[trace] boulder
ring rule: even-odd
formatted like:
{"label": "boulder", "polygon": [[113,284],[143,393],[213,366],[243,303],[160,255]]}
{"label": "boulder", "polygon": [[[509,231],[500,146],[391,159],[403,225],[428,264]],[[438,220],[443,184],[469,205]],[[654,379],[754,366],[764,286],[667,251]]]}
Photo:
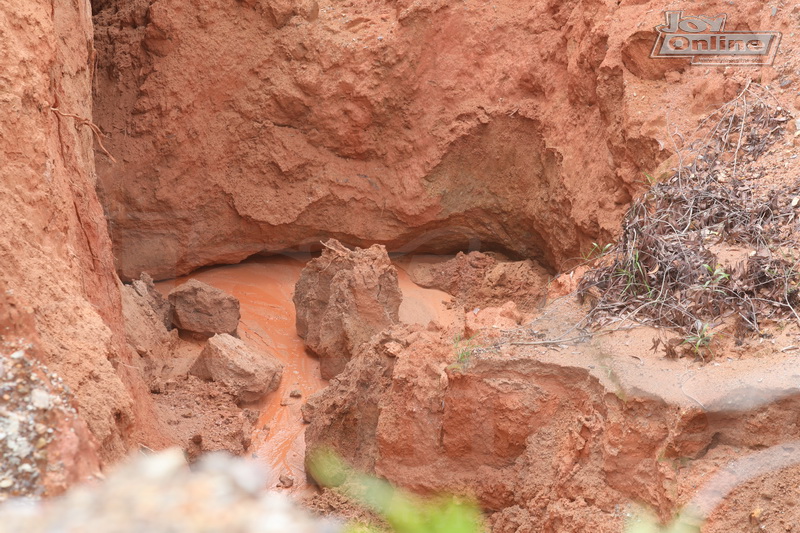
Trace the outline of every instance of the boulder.
{"label": "boulder", "polygon": [[227,334],[218,334],[211,338],[190,370],[191,374],[203,379],[223,383],[239,401],[248,402],[255,401],[278,388],[283,372],[283,365],[271,354],[254,352],[241,340]]}
{"label": "boulder", "polygon": [[192,279],[172,290],[168,296],[174,326],[182,330],[210,337],[219,333],[224,333],[235,335],[240,317],[240,305],[237,299],[221,290],[199,281]]}
{"label": "boulder", "polygon": [[296,323],[298,335],[305,340],[306,346],[320,357],[322,378],[330,379],[343,370],[347,362],[361,345],[369,341],[374,335],[399,321],[399,309],[402,297],[398,282],[397,271],[391,263],[385,247],[381,245],[375,245],[367,249],[350,250],[334,239],[325,242],[325,248],[321,256],[309,262],[302,272],[296,285],[293,299],[296,309]]}

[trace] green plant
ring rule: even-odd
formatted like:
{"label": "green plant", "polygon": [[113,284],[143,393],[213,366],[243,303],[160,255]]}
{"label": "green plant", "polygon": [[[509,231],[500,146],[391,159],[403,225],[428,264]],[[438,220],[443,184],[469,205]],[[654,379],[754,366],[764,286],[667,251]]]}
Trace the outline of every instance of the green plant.
{"label": "green plant", "polygon": [[724,269],[721,265],[717,265],[713,268],[707,264],[702,265],[707,271],[709,273],[710,279],[705,282],[703,286],[704,288],[708,288],[711,286],[715,286],[721,284],[721,283],[730,279],[730,275],[726,273]]}
{"label": "green plant", "polygon": [[[387,481],[355,471],[347,466],[336,453],[328,449],[317,449],[311,456],[309,463],[309,471],[316,481],[323,486],[335,486],[348,497],[375,512],[388,523],[394,533],[480,533],[483,529],[483,520],[477,505],[470,501],[460,498],[443,496],[425,499],[394,487]],[[380,533],[380,529],[365,524],[351,524],[346,531],[350,533]]]}
{"label": "green plant", "polygon": [[596,242],[592,242],[592,248],[588,252],[583,254],[583,258],[585,262],[588,262],[601,257],[608,253],[612,249],[613,245],[612,243],[608,243],[602,246]]}
{"label": "green plant", "polygon": [[687,336],[684,340],[683,344],[689,345],[696,355],[702,357],[702,351],[708,348],[713,340],[715,334],[712,330],[712,325],[708,323],[698,323],[696,326],[696,332]]}
{"label": "green plant", "polygon": [[623,279],[622,295],[627,294],[631,296],[635,296],[644,295],[648,298],[653,298],[654,290],[650,285],[648,281],[648,272],[640,258],[640,250],[634,249],[630,252],[628,260],[617,267],[615,272],[615,276]]}
{"label": "green plant", "polygon": [[463,368],[469,364],[477,347],[473,340],[474,337],[464,339],[460,334],[455,336],[454,341],[454,350],[456,357],[456,363]]}

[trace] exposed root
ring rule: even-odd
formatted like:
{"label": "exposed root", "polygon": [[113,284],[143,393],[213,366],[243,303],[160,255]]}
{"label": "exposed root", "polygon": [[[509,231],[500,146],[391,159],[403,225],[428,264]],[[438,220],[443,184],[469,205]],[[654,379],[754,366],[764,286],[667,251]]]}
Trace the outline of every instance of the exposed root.
{"label": "exposed root", "polygon": [[102,143],[102,133],[98,126],[97,126],[90,120],[71,113],[64,113],[57,107],[50,107],[51,111],[55,112],[58,116],[72,118],[80,125],[88,126],[93,133],[101,150],[114,164],[118,161],[111,155]]}

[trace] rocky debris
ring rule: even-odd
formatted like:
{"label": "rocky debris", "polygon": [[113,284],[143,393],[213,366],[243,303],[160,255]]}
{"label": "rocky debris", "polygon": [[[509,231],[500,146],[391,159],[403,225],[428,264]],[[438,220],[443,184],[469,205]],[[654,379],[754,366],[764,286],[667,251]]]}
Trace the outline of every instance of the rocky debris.
{"label": "rocky debris", "polygon": [[192,462],[203,453],[217,451],[225,451],[237,455],[243,455],[250,446],[253,427],[251,411],[238,407],[236,396],[230,392],[227,386],[221,383],[203,381],[195,376],[189,375],[174,378],[165,382],[161,387],[159,393],[152,395],[159,418],[163,420],[170,438],[183,448]]}
{"label": "rocky debris", "polygon": [[516,261],[509,261],[496,254],[477,252],[464,253],[460,251],[453,259],[438,263],[416,263],[411,265],[408,270],[413,281],[422,287],[439,289],[454,296],[458,304],[462,305],[468,310],[493,306],[498,307],[510,300],[514,301],[520,309],[527,312],[535,309],[543,303],[551,276],[542,266],[532,260]]}
{"label": "rocky debris", "polygon": [[226,334],[217,334],[208,340],[199,357],[190,370],[191,374],[205,380],[211,380],[225,385],[239,402],[254,402],[278,388],[283,372],[283,364],[274,356],[268,353],[255,353],[241,340]]}
{"label": "rocky debris", "polygon": [[4,338],[0,356],[0,473],[0,502],[12,497],[53,495],[63,491],[68,483],[99,473],[99,461],[96,454],[96,444],[74,409],[70,392],[63,380],[31,355],[32,345],[16,342],[16,350],[8,353],[15,343]]}
{"label": "rocky debris", "polygon": [[341,372],[347,362],[361,345],[369,341],[373,335],[398,322],[402,295],[399,287],[396,268],[391,264],[385,246],[375,245],[367,249],[350,250],[335,240],[328,240],[320,257],[309,262],[302,272],[296,285],[293,299],[296,310],[296,325],[298,334],[310,349],[319,356],[322,378],[329,379]]}
{"label": "rocky debris", "polygon": [[284,473],[280,475],[279,480],[278,487],[285,488],[291,488],[294,484],[295,479],[292,475]]}
{"label": "rocky debris", "polygon": [[180,341],[177,330],[168,331],[163,323],[161,314],[152,305],[153,300],[147,291],[142,292],[138,289],[147,288],[147,284],[134,282],[133,286],[124,284],[121,288],[121,298],[127,343],[135,350],[137,356],[136,361],[142,377],[151,391],[159,388],[161,382],[169,373],[172,368],[173,352]]}
{"label": "rocky debris", "polygon": [[173,328],[170,303],[155,287],[153,280],[148,274],[143,272],[138,280],[133,280],[131,284],[138,295],[145,299],[145,300],[162,323],[166,329],[170,330]]}
{"label": "rocky debris", "polygon": [[220,453],[208,455],[189,469],[180,450],[172,449],[152,455],[141,455],[117,468],[102,483],[77,487],[59,499],[37,502],[9,502],[0,508],[0,532],[53,533],[65,531],[113,531],[117,533],[168,533],[178,531],[189,533],[209,533],[222,531],[234,533],[337,533],[343,529],[341,525],[330,520],[311,517],[280,493],[265,491],[266,475],[258,463]]}
{"label": "rocky debris", "polygon": [[168,298],[172,314],[172,322],[174,326],[184,331],[208,337],[218,333],[236,334],[240,317],[240,305],[237,299],[221,290],[194,279],[192,279],[170,291]]}

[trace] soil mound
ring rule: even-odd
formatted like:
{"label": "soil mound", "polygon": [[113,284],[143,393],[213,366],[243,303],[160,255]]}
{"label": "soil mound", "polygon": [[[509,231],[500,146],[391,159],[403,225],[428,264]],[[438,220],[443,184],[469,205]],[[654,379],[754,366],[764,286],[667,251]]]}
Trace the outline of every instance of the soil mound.
{"label": "soil mound", "polygon": [[454,296],[457,303],[470,310],[493,306],[500,306],[511,300],[523,311],[530,311],[542,304],[547,292],[547,284],[551,277],[544,267],[531,260],[519,261],[506,261],[494,254],[475,252],[466,253],[460,252],[453,259],[438,263],[414,263],[409,269],[409,274],[414,282],[423,287],[439,289]]}
{"label": "soil mound", "polygon": [[228,386],[222,383],[204,381],[194,375],[180,375],[174,378],[166,380],[152,395],[158,415],[166,426],[165,433],[186,452],[188,459],[193,461],[203,453],[215,451],[224,451],[237,455],[245,453],[250,445],[253,426],[258,417],[257,412],[240,408],[237,404],[237,397]]}

